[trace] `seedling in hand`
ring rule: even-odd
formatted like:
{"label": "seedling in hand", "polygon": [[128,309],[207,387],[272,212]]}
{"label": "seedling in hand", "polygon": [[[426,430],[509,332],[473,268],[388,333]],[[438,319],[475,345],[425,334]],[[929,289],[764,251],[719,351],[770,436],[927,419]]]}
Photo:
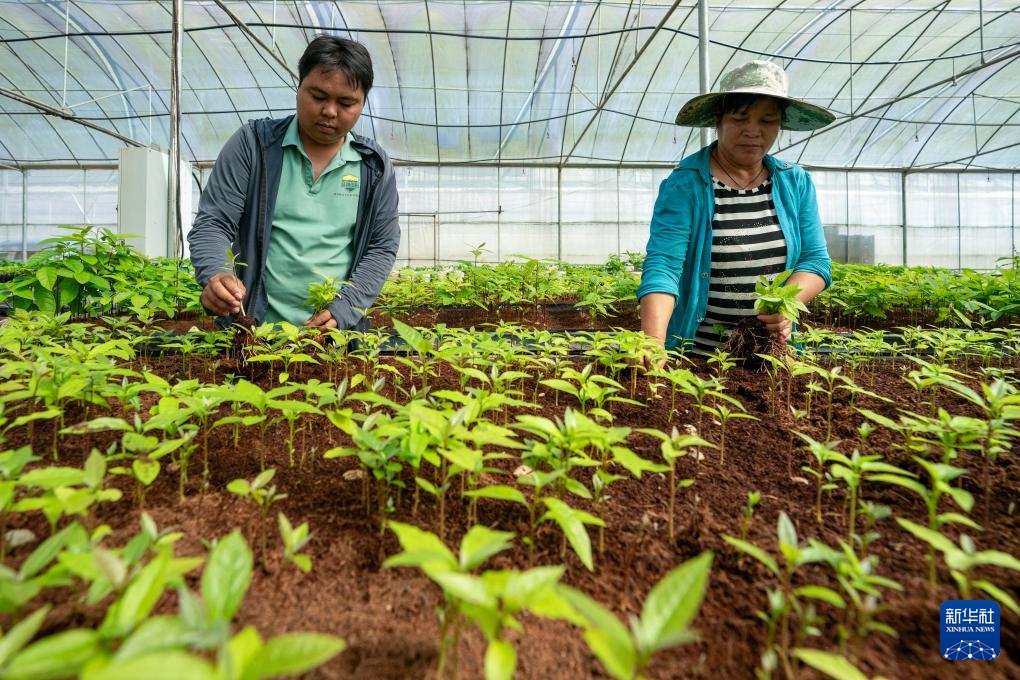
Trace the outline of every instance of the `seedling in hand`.
{"label": "seedling in hand", "polygon": [[800,314],[808,312],[807,306],[796,297],[800,292],[800,288],[796,284],[783,285],[792,274],[792,270],[786,270],[770,281],[766,276],[760,276],[755,286],[756,299],[754,307],[757,312],[768,315],[780,314],[794,323],[798,321]]}
{"label": "seedling in hand", "polygon": [[336,297],[344,282],[335,276],[331,276],[321,275],[323,280],[310,283],[308,287],[308,298],[302,303],[306,306],[312,308],[314,316],[327,309],[330,304]]}
{"label": "seedling in hand", "polygon": [[[228,249],[226,253],[227,260],[226,261],[229,271],[233,273],[235,279],[240,283],[240,278],[237,274],[237,270],[238,268],[247,266],[247,263],[237,260],[238,255],[234,253],[232,249]],[[241,316],[247,316],[242,299],[239,303]]]}

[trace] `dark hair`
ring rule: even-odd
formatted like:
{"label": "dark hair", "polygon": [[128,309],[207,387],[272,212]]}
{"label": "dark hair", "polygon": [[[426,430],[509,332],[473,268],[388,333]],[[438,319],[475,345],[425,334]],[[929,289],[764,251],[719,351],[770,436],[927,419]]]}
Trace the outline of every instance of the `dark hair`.
{"label": "dark hair", "polygon": [[725,95],[717,100],[713,112],[714,118],[717,124],[725,114],[741,112],[745,110],[760,99],[766,99],[774,101],[779,108],[782,116],[782,120],[785,121],[785,112],[789,104],[787,100],[766,95],[753,93],[736,93]]}
{"label": "dark hair", "polygon": [[319,35],[312,40],[306,48],[298,63],[299,85],[311,71],[320,66],[329,71],[339,71],[349,78],[353,84],[362,88],[366,97],[373,86],[374,75],[371,57],[364,45],[355,41],[335,36]]}

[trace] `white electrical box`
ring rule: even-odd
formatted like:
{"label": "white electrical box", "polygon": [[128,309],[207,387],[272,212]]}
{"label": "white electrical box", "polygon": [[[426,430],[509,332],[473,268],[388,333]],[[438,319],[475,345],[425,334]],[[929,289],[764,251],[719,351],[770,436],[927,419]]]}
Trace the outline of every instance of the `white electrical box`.
{"label": "white electrical box", "polygon": [[180,255],[184,236],[190,229],[192,217],[192,183],[189,163],[182,159],[180,166],[180,211],[182,222],[181,234],[172,233],[175,229],[168,230],[168,224],[174,224],[169,214],[168,180],[170,163],[168,154],[161,150],[144,147],[125,147],[120,150],[119,163],[118,233],[133,235],[126,241],[148,257],[176,257]]}

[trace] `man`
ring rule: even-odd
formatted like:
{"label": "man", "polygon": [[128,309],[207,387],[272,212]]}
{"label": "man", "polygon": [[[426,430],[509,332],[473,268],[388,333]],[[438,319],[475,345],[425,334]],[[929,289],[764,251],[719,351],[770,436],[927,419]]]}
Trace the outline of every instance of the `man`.
{"label": "man", "polygon": [[[372,59],[363,44],[337,37],[318,36],[309,44],[300,60],[295,114],[284,118],[251,120],[235,133],[221,151],[200,200],[198,213],[187,240],[198,283],[202,286],[201,304],[225,326],[242,310],[260,323],[285,321],[311,327],[368,329],[365,312],[374,302],[392,268],[399,244],[398,201],[394,170],[388,157],[375,142],[352,133],[373,83]],[[345,283],[326,310],[313,316],[304,304],[310,283],[321,283],[329,276]]]}

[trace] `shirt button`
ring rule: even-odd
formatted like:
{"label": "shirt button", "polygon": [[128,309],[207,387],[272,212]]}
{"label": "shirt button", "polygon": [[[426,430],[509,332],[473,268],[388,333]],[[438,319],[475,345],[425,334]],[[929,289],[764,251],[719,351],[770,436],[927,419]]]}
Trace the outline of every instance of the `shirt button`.
{"label": "shirt button", "polygon": [[702,272],[699,276],[703,279],[708,277],[708,273],[706,272]]}

